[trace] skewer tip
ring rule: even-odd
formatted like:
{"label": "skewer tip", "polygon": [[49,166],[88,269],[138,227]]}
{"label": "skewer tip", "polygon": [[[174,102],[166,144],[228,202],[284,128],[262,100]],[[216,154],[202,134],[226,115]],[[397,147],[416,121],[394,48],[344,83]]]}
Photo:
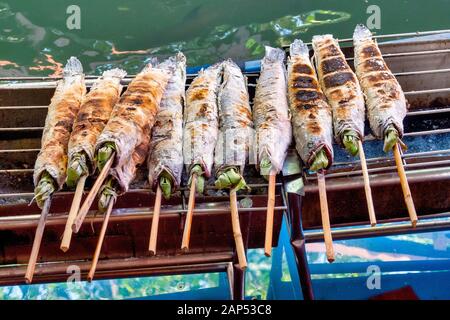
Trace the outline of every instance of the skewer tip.
{"label": "skewer tip", "polygon": [[181,247],[181,249],[183,253],[187,253],[189,251],[189,247],[186,246],[182,246],[184,247]]}

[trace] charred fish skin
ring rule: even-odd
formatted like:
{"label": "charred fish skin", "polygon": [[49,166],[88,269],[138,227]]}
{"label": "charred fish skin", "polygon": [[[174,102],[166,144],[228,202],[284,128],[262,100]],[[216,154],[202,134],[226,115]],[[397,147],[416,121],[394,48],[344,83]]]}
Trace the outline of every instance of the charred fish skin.
{"label": "charred fish skin", "polygon": [[[148,158],[148,162],[149,174],[148,178],[151,186],[155,189],[162,174],[167,175],[170,180],[171,188],[178,188],[180,184],[183,167],[183,155],[182,151],[183,137],[183,112],[185,97],[186,69],[186,58],[180,51],[176,56],[169,58],[170,61],[162,63],[172,63],[175,68],[172,76],[169,80],[160,105],[160,109],[157,115],[155,123],[152,130],[152,137],[150,147],[150,154]],[[171,194],[169,192],[166,196]]]}
{"label": "charred fish skin", "polygon": [[170,70],[165,70],[153,67],[150,63],[132,80],[125,92],[114,107],[110,118],[99,137],[96,144],[96,154],[98,162],[99,150],[105,146],[112,146],[116,154],[110,173],[117,181],[120,189],[120,193],[127,192],[130,183],[135,177],[136,167],[144,162],[148,153],[150,142],[150,136],[164,91],[171,74]]}
{"label": "charred fish skin", "polygon": [[196,78],[192,81],[186,93],[186,107],[184,117],[183,150],[184,161],[188,172],[191,172],[194,167],[200,166],[204,177],[210,177],[212,172],[215,146],[218,138],[219,123],[218,118],[218,109],[217,98],[222,75],[222,63],[217,63],[204,70],[201,70]]}
{"label": "charred fish skin", "polygon": [[383,139],[387,135],[387,130],[391,128],[396,130],[399,138],[403,136],[404,131],[403,124],[403,120],[406,115],[407,109],[407,103],[403,91],[396,78],[386,64],[383,58],[377,43],[373,39],[370,30],[363,25],[357,25],[355,29],[353,37],[354,49],[354,62],[357,75],[365,95],[368,112],[368,117],[371,129],[375,136],[379,139]]}
{"label": "charred fish skin", "polygon": [[270,47],[266,47],[265,57],[261,60],[261,70],[259,79],[257,83],[254,101],[253,118],[256,132],[257,150],[257,164],[263,176],[267,176],[272,169],[277,173],[282,169],[287,150],[291,142],[292,136],[287,97],[287,87],[286,70],[284,64],[285,54],[283,50]]}
{"label": "charred fish skin", "polygon": [[83,101],[75,121],[68,145],[68,173],[67,184],[73,186],[81,175],[78,175],[79,172],[72,172],[72,178],[70,172],[80,167],[85,167],[88,171],[82,174],[92,174],[96,167],[94,158],[96,141],[109,119],[113,108],[120,96],[122,89],[120,82],[125,76],[126,72],[120,69],[112,69],[104,72],[101,77],[97,79]]}
{"label": "charred fish skin", "polygon": [[229,59],[223,62],[223,81],[219,91],[218,99],[219,105],[219,135],[215,150],[214,161],[216,179],[216,186],[219,188],[234,188],[239,185],[240,190],[245,187],[245,182],[242,177],[246,163],[248,162],[249,154],[253,141],[253,128],[252,113],[250,105],[246,79],[241,70],[233,61]]}
{"label": "charred fish skin", "polygon": [[[355,74],[347,63],[344,55],[341,50],[337,41],[332,35],[323,35],[319,36],[314,36],[312,41],[314,50],[314,55],[317,60],[318,77],[323,91],[329,103],[332,108],[334,133],[336,141],[347,148],[343,137],[350,132],[362,141],[364,136],[365,107],[363,94],[357,78]],[[355,155],[357,150],[346,148],[349,152]]]}
{"label": "charred fish skin", "polygon": [[[74,121],[86,92],[83,70],[81,63],[77,58],[71,57],[68,61],[63,72],[63,79],[59,81],[53,97],[48,108],[41,144],[41,149],[37,157],[35,164],[33,178],[37,203],[41,208],[45,199],[41,198],[42,193],[40,189],[50,187],[47,183],[45,187],[39,184],[43,177],[46,176],[46,182],[53,184],[52,192],[62,188],[66,178],[67,157],[68,145],[71,132]],[[47,197],[51,194],[45,192]]]}
{"label": "charred fish skin", "polygon": [[333,151],[332,142],[333,138],[332,123],[332,111],[319,85],[315,71],[309,59],[309,51],[307,45],[300,40],[295,40],[290,46],[290,56],[288,60],[288,93],[293,133],[297,151],[306,166],[310,167],[314,161],[317,154],[323,149],[327,158],[327,165],[320,169],[327,169],[332,165],[333,159]]}

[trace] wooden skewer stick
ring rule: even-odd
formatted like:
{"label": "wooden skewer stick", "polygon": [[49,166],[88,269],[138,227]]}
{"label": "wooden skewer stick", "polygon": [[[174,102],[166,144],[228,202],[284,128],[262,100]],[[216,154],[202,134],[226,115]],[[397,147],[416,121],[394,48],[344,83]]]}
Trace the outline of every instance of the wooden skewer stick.
{"label": "wooden skewer stick", "polygon": [[106,231],[109,220],[112,210],[114,204],[114,200],[112,199],[111,199],[108,205],[107,211],[106,211],[104,219],[102,226],[97,244],[93,258],[92,264],[87,278],[90,283],[93,280],[97,265],[101,250]]}
{"label": "wooden skewer stick", "polygon": [[162,192],[160,186],[158,182],[156,193],[156,196],[154,206],[152,220],[150,236],[149,245],[149,249],[148,249],[151,255],[156,255],[156,251],[157,237],[159,220],[161,204],[162,196]]}
{"label": "wooden skewer stick", "polygon": [[358,139],[359,158],[360,157],[362,171],[363,175],[365,192],[368,209],[369,216],[371,227],[375,226],[377,222],[374,207],[371,190],[369,177],[366,160],[362,142]]}
{"label": "wooden skewer stick", "polygon": [[272,247],[273,229],[274,217],[275,197],[276,175],[276,173],[271,171],[269,176],[268,195],[266,222],[265,243],[265,255],[269,258],[271,255]]}
{"label": "wooden skewer stick", "polygon": [[79,210],[84,189],[85,183],[88,175],[83,175],[79,180],[77,184],[73,199],[66,223],[62,241],[60,247],[61,251],[65,252],[69,249],[72,235],[72,225],[76,217]]}
{"label": "wooden skewer stick", "polygon": [[32,281],[39,252],[40,247],[47,218],[51,204],[51,197],[49,197],[44,203],[43,209],[42,209],[35,235],[29,260],[27,268],[25,275],[25,280],[27,284],[30,284]]}
{"label": "wooden skewer stick", "polygon": [[197,174],[194,173],[192,176],[191,181],[190,191],[188,205],[188,209],[186,217],[184,230],[183,233],[182,244],[181,249],[184,251],[188,251],[189,249],[190,236],[192,223],[193,213],[195,205],[195,198],[196,188]]}
{"label": "wooden skewer stick", "polygon": [[404,200],[406,204],[412,225],[415,229],[418,219],[416,212],[414,203],[412,197],[406,174],[403,164],[400,152],[400,146],[397,142],[393,149],[395,160],[400,181],[404,197]]}
{"label": "wooden skewer stick", "polygon": [[334,252],[332,238],[330,222],[326,190],[325,179],[324,174],[322,170],[317,172],[320,203],[322,222],[326,252],[327,259],[330,263],[335,260],[334,256]]}
{"label": "wooden skewer stick", "polygon": [[113,153],[110,158],[106,163],[96,180],[79,211],[77,216],[72,225],[72,229],[76,234],[79,230],[93,202],[99,190],[107,176],[111,167],[115,157],[115,153]]}
{"label": "wooden skewer stick", "polygon": [[230,189],[230,200],[231,216],[233,233],[239,264],[240,268],[244,271],[247,267],[247,262],[240,225],[238,209],[237,200],[237,195],[235,189]]}

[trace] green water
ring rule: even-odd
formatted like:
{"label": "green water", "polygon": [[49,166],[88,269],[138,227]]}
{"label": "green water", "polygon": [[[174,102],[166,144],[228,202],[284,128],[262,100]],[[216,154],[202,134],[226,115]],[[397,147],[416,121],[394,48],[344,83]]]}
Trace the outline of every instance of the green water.
{"label": "green water", "polygon": [[[211,63],[223,58],[230,57],[238,61],[258,59],[263,55],[263,46],[269,44],[275,46],[287,44],[295,38],[309,41],[314,34],[331,33],[340,38],[350,37],[356,23],[366,23],[370,15],[366,9],[371,5],[379,5],[381,16],[379,34],[444,29],[450,28],[450,0],[411,1],[407,0],[390,0],[370,1],[282,0],[278,1],[262,0],[142,0],[126,1],[112,0],[108,1],[66,0],[29,1],[22,0],[0,1],[0,76],[57,75],[68,57],[74,55],[80,58],[87,74],[98,74],[103,70],[115,65],[124,68],[130,73],[139,71],[150,56],[154,55],[161,58],[181,50],[188,56],[188,65],[193,66]],[[70,15],[65,12],[70,5],[77,5],[80,9],[80,29],[68,29],[66,22]]]}

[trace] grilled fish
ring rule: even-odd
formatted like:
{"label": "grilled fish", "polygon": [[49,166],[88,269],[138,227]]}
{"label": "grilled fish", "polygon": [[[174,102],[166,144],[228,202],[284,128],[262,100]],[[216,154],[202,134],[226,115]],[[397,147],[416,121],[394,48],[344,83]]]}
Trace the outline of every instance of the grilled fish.
{"label": "grilled fish", "polygon": [[67,172],[68,177],[66,182],[68,186],[75,186],[79,178],[83,175],[92,174],[95,170],[96,166],[94,158],[96,141],[109,119],[113,108],[120,96],[122,89],[120,82],[122,78],[126,76],[126,72],[120,69],[113,69],[104,72],[102,76],[98,78],[85,98],[76,118],[70,138],[68,148],[68,159],[69,157]]}
{"label": "grilled fish", "polygon": [[309,58],[309,51],[307,45],[300,40],[295,40],[290,46],[290,57],[288,61],[288,93],[293,131],[297,151],[303,161],[311,170],[316,171],[320,169],[326,169],[332,165],[333,157],[332,138],[333,140],[332,121],[332,113],[331,108],[328,104],[318,82],[316,74]]}
{"label": "grilled fish", "polygon": [[196,189],[199,193],[203,193],[204,181],[204,177],[211,177],[214,155],[214,151],[218,136],[218,131],[219,127],[218,120],[218,114],[217,97],[221,79],[222,63],[217,63],[204,70],[200,71],[198,75],[192,82],[186,93],[186,107],[184,117],[183,150],[184,161],[190,176],[194,173],[198,175]]}
{"label": "grilled fish", "polygon": [[358,139],[362,141],[364,137],[364,131],[365,109],[363,94],[356,76],[347,63],[344,55],[340,49],[338,42],[330,35],[313,36],[313,41],[314,54],[317,61],[318,76],[323,91],[327,98],[328,102],[332,108],[334,133],[336,141],[345,147],[348,152],[354,156],[358,153]]}
{"label": "grilled fish", "polygon": [[287,90],[286,71],[283,62],[284,62],[285,54],[283,50],[270,47],[266,47],[265,57],[261,60],[261,70],[259,79],[256,88],[253,113],[253,117],[256,133],[258,164],[261,175],[268,176],[272,170],[277,173],[282,169],[288,146],[290,145],[292,137],[288,103],[287,98]]}
{"label": "grilled fish", "polygon": [[173,75],[169,80],[160,105],[160,110],[157,115],[155,123],[152,130],[152,135],[148,160],[149,175],[148,177],[151,187],[156,188],[157,183],[160,183],[163,193],[166,198],[170,197],[172,188],[177,188],[180,184],[183,165],[182,143],[183,129],[183,112],[185,97],[186,67],[186,58],[181,52],[174,56],[162,64],[169,63],[175,67]]}
{"label": "grilled fish", "polygon": [[63,72],[63,79],[59,81],[53,97],[49,106],[41,143],[41,149],[37,157],[35,164],[33,177],[35,188],[35,196],[38,206],[42,207],[46,199],[55,191],[62,187],[66,178],[67,158],[68,144],[74,121],[86,92],[83,70],[80,62],[77,58],[71,57],[68,61]]}
{"label": "grilled fish", "polygon": [[368,117],[372,131],[378,139],[385,139],[384,150],[386,152],[393,149],[392,148],[403,135],[404,130],[403,125],[403,120],[406,115],[407,109],[407,103],[403,92],[397,80],[386,64],[382,56],[377,44],[372,38],[371,31],[363,25],[357,25],[353,35],[354,49],[354,62],[357,75],[365,95],[368,112]]}
{"label": "grilled fish", "polygon": [[216,179],[216,186],[219,188],[236,188],[241,189],[245,187],[245,182],[242,176],[253,142],[253,127],[252,114],[250,106],[246,80],[239,67],[231,60],[227,60],[222,63],[223,67],[223,82],[220,88],[218,96],[219,108],[219,135],[215,150],[214,162]]}
{"label": "grilled fish", "polygon": [[148,151],[150,143],[150,136],[164,91],[170,76],[170,71],[152,67],[151,62],[132,80],[127,89],[113,109],[111,116],[108,122],[99,137],[96,144],[96,151],[99,162],[101,148],[112,147],[116,154],[110,173],[117,181],[119,185],[120,193],[126,192],[135,175],[136,167],[145,161]]}

